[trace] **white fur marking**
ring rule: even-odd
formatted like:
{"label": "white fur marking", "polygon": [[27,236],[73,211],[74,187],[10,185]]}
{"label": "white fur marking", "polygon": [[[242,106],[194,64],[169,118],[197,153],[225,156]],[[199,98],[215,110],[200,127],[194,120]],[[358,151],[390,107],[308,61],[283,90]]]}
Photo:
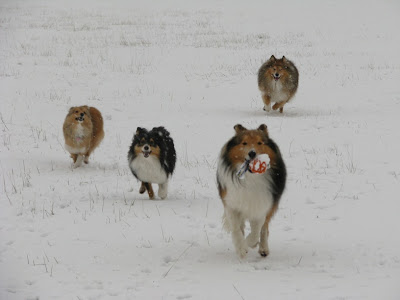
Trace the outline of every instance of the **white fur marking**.
{"label": "white fur marking", "polygon": [[66,144],[65,143],[65,148],[69,153],[74,154],[85,154],[87,152],[87,148],[85,147],[73,147]]}
{"label": "white fur marking", "polygon": [[285,88],[282,84],[280,80],[277,81],[273,80],[271,81],[269,81],[269,85],[271,92],[269,93],[270,99],[271,97],[271,102],[275,102],[278,103],[287,101],[289,99],[289,95],[286,91],[285,93]]}
{"label": "white fur marking", "polygon": [[[246,255],[248,247],[255,247],[259,241],[261,228],[269,211],[272,209],[273,204],[272,185],[271,178],[268,171],[262,174],[258,174],[246,173],[245,178],[240,180],[233,176],[231,171],[227,170],[222,158],[220,158],[217,172],[218,180],[222,187],[226,190],[226,194],[224,198],[224,207],[225,227],[232,235],[232,240],[238,255],[242,258]],[[251,226],[251,232],[245,240],[243,233],[244,221],[249,219]],[[260,244],[260,254],[263,250],[268,253],[268,244],[266,239],[263,245]],[[232,171],[235,175],[236,170]]]}
{"label": "white fur marking", "polygon": [[73,164],[73,167],[76,168],[81,166],[83,159],[83,155],[78,155],[76,162]]}
{"label": "white fur marking", "polygon": [[80,137],[81,138],[85,136],[85,130],[81,123],[77,123],[79,124],[76,127],[75,135],[76,137]]}
{"label": "white fur marking", "polygon": [[226,168],[221,164],[223,164],[221,159],[218,171],[218,178],[220,183],[226,190],[226,195],[224,199],[227,206],[242,213],[245,218],[251,220],[256,220],[264,218],[272,207],[273,203],[272,189],[268,171],[263,174],[257,174],[247,173],[244,179],[239,182],[233,182],[230,172],[226,172]]}
{"label": "white fur marking", "polygon": [[162,199],[165,199],[167,197],[168,189],[168,181],[163,184],[159,184],[158,196]]}
{"label": "white fur marking", "polygon": [[158,158],[153,155],[148,156],[150,157],[145,158],[141,152],[131,163],[130,166],[135,173],[141,181],[146,182],[161,184],[165,183],[168,179],[167,174],[162,167]]}

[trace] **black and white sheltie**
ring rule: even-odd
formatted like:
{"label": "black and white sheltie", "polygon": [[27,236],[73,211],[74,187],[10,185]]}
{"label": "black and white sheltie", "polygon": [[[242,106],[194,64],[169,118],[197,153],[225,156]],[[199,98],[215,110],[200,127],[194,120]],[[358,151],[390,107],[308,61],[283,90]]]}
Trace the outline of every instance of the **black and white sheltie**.
{"label": "black and white sheltie", "polygon": [[155,183],[159,185],[158,195],[161,199],[165,199],[167,197],[168,189],[168,181],[174,170],[176,161],[176,152],[174,146],[173,140],[170,136],[170,133],[163,127],[154,127],[151,131],[138,127],[128,153],[128,158],[129,166],[134,176],[141,181],[141,186],[139,191],[142,195],[147,189],[150,199],[154,199],[154,193],[152,187],[152,183]]}
{"label": "black and white sheltie", "polygon": [[[268,224],[278,207],[279,201],[284,190],[286,179],[286,168],[279,149],[273,140],[269,138],[267,126],[263,124],[257,130],[248,130],[239,124],[234,127],[236,133],[222,148],[218,164],[217,175],[218,190],[224,206],[224,226],[232,235],[232,239],[237,253],[242,259],[246,254],[249,247],[254,248],[259,244],[259,252],[261,256],[269,255],[268,240]],[[240,176],[244,166],[261,154],[268,154],[270,161],[270,166],[263,174],[257,174],[249,171]],[[250,222],[251,230],[250,234],[245,238],[244,231],[246,219]]]}

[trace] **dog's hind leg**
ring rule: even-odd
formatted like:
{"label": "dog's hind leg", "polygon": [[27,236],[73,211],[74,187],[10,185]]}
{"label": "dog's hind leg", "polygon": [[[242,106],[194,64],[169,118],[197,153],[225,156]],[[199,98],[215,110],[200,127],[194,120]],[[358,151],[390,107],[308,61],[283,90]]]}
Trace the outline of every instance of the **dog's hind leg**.
{"label": "dog's hind leg", "polygon": [[76,154],[72,154],[69,156],[73,159],[73,163],[75,163],[77,159],[78,155]]}
{"label": "dog's hind leg", "polygon": [[235,249],[240,258],[244,258],[248,251],[248,247],[246,241],[244,237],[244,219],[242,215],[238,212],[226,207],[225,210],[225,217],[227,222],[228,220],[229,224],[229,228],[231,232],[232,236],[232,240],[235,247]]}
{"label": "dog's hind leg", "polygon": [[246,237],[246,242],[248,246],[252,248],[256,247],[259,242],[260,236],[260,232],[264,222],[263,223],[264,220],[260,219],[262,220],[251,220],[250,222],[251,230],[250,234]]}
{"label": "dog's hind leg", "polygon": [[283,106],[287,103],[285,102],[280,102],[278,103],[279,102],[275,103],[272,107],[273,110],[275,110],[279,109],[280,113],[283,113]]}
{"label": "dog's hind leg", "polygon": [[144,183],[145,182],[141,182],[141,187],[140,185],[139,193],[142,194],[146,191],[146,187]]}
{"label": "dog's hind leg", "polygon": [[164,182],[166,183],[160,184],[159,183],[158,195],[161,199],[165,199],[167,197],[168,189],[168,181]]}
{"label": "dog's hind leg", "polygon": [[152,184],[147,182],[144,182],[144,184],[148,192],[149,197],[150,199],[154,199],[154,192],[152,186]]}
{"label": "dog's hind leg", "polygon": [[269,211],[267,215],[264,223],[261,229],[260,237],[259,252],[261,256],[266,257],[269,253],[268,239],[269,233],[269,223],[271,219],[277,210],[278,208],[278,204],[274,204],[270,211]]}

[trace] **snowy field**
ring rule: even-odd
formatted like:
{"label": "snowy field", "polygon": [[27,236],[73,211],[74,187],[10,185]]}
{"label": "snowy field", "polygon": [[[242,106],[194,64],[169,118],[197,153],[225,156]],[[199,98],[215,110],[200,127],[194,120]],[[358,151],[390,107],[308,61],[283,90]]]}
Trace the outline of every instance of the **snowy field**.
{"label": "snowy field", "polygon": [[[0,8],[0,299],[339,299],[400,299],[400,58],[400,5],[398,1],[183,1],[9,1],[1,0]],[[237,122],[251,129],[267,123],[271,136],[280,147],[288,170],[288,181],[279,209],[271,223],[270,256],[262,259],[254,249],[241,261],[236,255],[230,237],[222,228],[223,206],[218,196],[215,177],[217,157],[222,146],[234,133],[233,127]],[[152,201],[138,192],[139,186],[127,167],[127,151],[137,126],[150,128],[163,124],[174,138],[178,157],[176,171],[171,181],[168,199]],[[97,107],[105,118],[105,138],[88,165],[72,170],[71,160],[64,149],[62,125],[69,107],[84,104]],[[257,84],[257,69],[272,55],[285,56],[297,65],[300,75],[299,91],[293,101],[285,106],[284,113],[265,113]]]}

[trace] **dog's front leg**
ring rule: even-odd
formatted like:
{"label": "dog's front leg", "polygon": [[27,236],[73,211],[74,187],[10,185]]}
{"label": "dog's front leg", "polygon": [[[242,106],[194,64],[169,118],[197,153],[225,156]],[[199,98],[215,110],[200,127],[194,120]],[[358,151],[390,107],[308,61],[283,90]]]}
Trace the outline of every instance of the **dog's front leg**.
{"label": "dog's front leg", "polygon": [[225,218],[226,216],[228,223],[229,221],[229,227],[231,231],[232,236],[232,240],[235,247],[235,249],[240,258],[244,258],[246,255],[248,251],[248,247],[246,241],[244,237],[244,219],[240,212],[235,211],[229,208],[225,208]]}
{"label": "dog's front leg", "polygon": [[271,110],[271,97],[268,95],[264,93],[263,92],[262,97],[264,104],[263,110],[267,112],[270,112]]}
{"label": "dog's front leg", "polygon": [[75,168],[80,167],[84,158],[82,154],[78,154],[76,161],[74,163],[73,167]]}
{"label": "dog's front leg", "polygon": [[168,181],[164,182],[166,183],[160,184],[159,183],[158,195],[161,199],[165,199],[167,197],[168,189]]}
{"label": "dog's front leg", "polygon": [[250,222],[251,230],[250,234],[246,237],[246,242],[248,246],[252,248],[256,247],[259,242],[260,236],[260,232],[262,227],[264,223],[264,220],[262,219],[260,220],[251,220]]}

